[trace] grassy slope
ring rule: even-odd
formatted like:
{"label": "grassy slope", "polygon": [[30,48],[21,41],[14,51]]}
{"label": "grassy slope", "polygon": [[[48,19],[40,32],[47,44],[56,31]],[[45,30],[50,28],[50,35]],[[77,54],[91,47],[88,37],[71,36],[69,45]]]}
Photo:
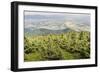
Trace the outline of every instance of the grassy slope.
{"label": "grassy slope", "polygon": [[79,59],[83,59],[90,58],[90,33],[85,31],[80,32],[70,31],[72,32],[68,32],[63,34],[58,34],[56,35],[52,34],[45,36],[39,36],[25,37],[24,46],[24,61],[38,61],[53,60],[66,60]]}

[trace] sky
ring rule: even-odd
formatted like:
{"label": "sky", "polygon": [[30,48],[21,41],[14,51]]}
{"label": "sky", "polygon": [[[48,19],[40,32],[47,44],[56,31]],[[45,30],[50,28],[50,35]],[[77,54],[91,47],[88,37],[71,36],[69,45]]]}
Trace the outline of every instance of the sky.
{"label": "sky", "polygon": [[[60,13],[56,12],[45,12],[31,11],[24,11],[24,18],[25,26],[26,28],[31,27],[40,27],[45,25],[41,24],[34,24],[37,23],[41,23],[45,21],[45,23],[44,23],[47,28],[47,25],[48,25],[48,28],[50,26],[54,26],[52,28],[54,28],[54,29],[58,27],[59,29],[59,25],[61,29],[61,27],[64,28],[64,26],[60,24],[59,23],[63,23],[65,21],[72,21],[79,24],[90,25],[90,14],[86,14],[82,13],[81,14],[77,13],[69,13],[61,12],[63,13],[58,12]],[[53,24],[52,25],[47,23],[51,23],[49,22],[54,23],[56,23],[55,25]],[[57,25],[57,21],[58,23]]]}

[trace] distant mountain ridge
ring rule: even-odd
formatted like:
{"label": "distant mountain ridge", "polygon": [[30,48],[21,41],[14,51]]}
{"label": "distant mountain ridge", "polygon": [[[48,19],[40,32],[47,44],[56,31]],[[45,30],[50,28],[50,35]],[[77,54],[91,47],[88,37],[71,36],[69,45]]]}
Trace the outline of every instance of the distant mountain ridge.
{"label": "distant mountain ridge", "polygon": [[30,29],[25,29],[24,31],[26,35],[32,35],[30,36],[35,35],[42,35],[55,34],[59,34],[64,33],[72,30],[68,29],[58,30],[53,30],[41,28],[39,29],[32,30]]}
{"label": "distant mountain ridge", "polygon": [[63,22],[65,21],[62,22],[58,21],[52,21],[42,22],[42,21],[37,24],[30,24],[29,27],[27,23],[27,28],[25,27],[24,29],[25,35],[41,35],[54,34],[59,34],[64,33],[70,31],[78,31],[76,32],[85,31],[90,31],[90,26],[89,26],[85,24],[80,24],[70,21]]}

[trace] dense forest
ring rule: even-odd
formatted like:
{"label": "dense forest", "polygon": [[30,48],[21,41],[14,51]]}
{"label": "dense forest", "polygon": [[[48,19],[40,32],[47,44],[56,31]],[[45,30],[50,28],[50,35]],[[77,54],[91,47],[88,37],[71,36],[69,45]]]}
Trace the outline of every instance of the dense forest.
{"label": "dense forest", "polygon": [[85,59],[90,58],[90,32],[86,31],[82,31],[78,32],[74,31],[70,31],[65,33],[59,34],[50,34],[46,35],[34,36],[25,36],[24,39],[24,61],[40,61],[55,60],[66,60],[81,59]]}

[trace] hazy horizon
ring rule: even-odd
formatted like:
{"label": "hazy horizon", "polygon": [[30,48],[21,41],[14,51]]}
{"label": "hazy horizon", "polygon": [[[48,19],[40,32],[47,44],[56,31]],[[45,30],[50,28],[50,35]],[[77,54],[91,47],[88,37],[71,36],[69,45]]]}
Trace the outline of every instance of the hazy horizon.
{"label": "hazy horizon", "polygon": [[73,22],[71,23],[75,26],[90,26],[90,14],[85,14],[71,13],[62,13],[58,12],[60,13],[54,12],[37,12],[39,11],[36,12],[32,11],[34,12],[30,11],[25,11],[24,14],[24,19],[25,25],[24,23],[25,28],[33,28],[34,31],[35,27],[37,29],[42,28],[54,30],[59,30],[66,29],[66,23]]}

